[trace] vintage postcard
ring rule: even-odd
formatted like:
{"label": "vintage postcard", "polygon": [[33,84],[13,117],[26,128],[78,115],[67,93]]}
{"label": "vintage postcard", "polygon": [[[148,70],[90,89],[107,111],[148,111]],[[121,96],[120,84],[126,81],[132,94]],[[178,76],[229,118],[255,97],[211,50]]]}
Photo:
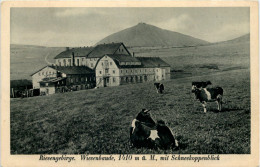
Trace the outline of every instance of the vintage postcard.
{"label": "vintage postcard", "polygon": [[2,158],[1,167],[66,166],[229,166],[254,167],[259,166],[259,81],[258,1],[253,1],[186,1],[182,2],[178,1],[103,1],[79,1],[75,2],[63,1],[40,1],[36,2],[6,1],[1,3],[1,152]]}

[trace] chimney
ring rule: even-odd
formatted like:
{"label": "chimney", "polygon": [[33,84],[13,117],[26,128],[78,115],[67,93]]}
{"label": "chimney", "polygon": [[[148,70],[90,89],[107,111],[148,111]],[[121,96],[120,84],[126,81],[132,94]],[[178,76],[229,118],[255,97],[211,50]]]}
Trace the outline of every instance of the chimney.
{"label": "chimney", "polygon": [[66,47],[66,51],[70,50],[69,49],[69,47]]}
{"label": "chimney", "polygon": [[71,57],[72,62],[72,66],[75,66],[75,56],[73,51]]}
{"label": "chimney", "polygon": [[133,52],[133,57],[135,57],[135,52]]}

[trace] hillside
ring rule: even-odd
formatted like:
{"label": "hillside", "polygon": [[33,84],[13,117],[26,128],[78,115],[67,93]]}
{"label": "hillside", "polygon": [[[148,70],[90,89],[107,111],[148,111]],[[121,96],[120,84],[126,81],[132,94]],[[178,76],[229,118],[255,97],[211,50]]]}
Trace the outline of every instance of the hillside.
{"label": "hillside", "polygon": [[46,47],[42,46],[24,45],[11,44],[10,47],[10,62],[11,80],[22,79],[27,79],[31,80],[31,78],[30,74],[31,74],[37,70],[47,65],[47,63],[45,59],[51,63],[55,62],[54,61],[54,57],[61,52],[65,50],[65,47]]}
{"label": "hillside", "polygon": [[221,42],[217,42],[220,43],[243,43],[250,42],[250,33],[243,35],[239,37],[229,40]]}
{"label": "hillside", "polygon": [[[127,85],[87,90],[21,99],[11,99],[11,154],[122,154],[202,154],[250,154],[250,79],[249,70],[235,70],[198,77],[192,77],[172,80],[163,82],[165,86],[165,94],[159,94],[154,90],[153,82]],[[180,148],[176,150],[144,149],[132,148],[129,143],[129,129],[131,122],[137,114],[143,108],[152,109],[151,113],[155,120],[163,119],[173,131],[180,144]],[[200,103],[194,99],[194,95],[191,92],[191,81],[209,80],[214,84],[224,88],[224,103],[222,112],[217,112],[217,108],[216,103],[208,103],[208,113],[203,113],[203,108]]]}
{"label": "hillside", "polygon": [[183,46],[191,46],[208,44],[209,42],[202,40],[186,35],[180,33],[162,29],[155,26],[143,23],[139,23],[138,25],[131,27],[113,34],[108,36],[97,43],[98,44],[116,42],[122,42],[127,46],[131,47],[138,46],[143,46],[141,47],[148,46],[152,47],[157,46],[174,46],[178,47]]}

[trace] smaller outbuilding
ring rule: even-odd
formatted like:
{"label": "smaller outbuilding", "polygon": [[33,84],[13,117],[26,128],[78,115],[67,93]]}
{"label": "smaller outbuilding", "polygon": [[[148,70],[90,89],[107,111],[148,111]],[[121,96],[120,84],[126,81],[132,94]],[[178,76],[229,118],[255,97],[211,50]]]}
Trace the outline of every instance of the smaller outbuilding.
{"label": "smaller outbuilding", "polygon": [[41,94],[51,94],[70,91],[77,90],[87,89],[95,87],[95,71],[85,66],[71,66],[67,67],[61,66],[47,66],[32,74],[33,86],[34,89],[40,89]]}

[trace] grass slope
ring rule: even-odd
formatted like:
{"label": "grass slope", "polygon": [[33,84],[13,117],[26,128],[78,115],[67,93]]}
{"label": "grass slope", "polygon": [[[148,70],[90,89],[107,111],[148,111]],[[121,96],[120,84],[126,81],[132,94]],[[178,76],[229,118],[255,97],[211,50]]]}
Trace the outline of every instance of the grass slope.
{"label": "grass slope", "polygon": [[47,65],[47,61],[46,63],[45,58],[47,55],[47,60],[51,62],[52,64],[54,61],[54,57],[60,53],[61,52],[65,50],[65,48],[59,47],[44,47],[40,46],[20,45],[11,45],[10,50],[10,67],[11,75],[10,73],[11,80],[26,79],[32,80],[30,79],[32,79],[30,75],[34,72]]}
{"label": "grass slope", "polygon": [[[100,154],[135,153],[139,154],[158,153],[204,154],[250,154],[250,77],[249,70],[244,70],[236,70],[223,72],[212,75],[177,79],[164,82],[166,90],[165,94],[160,95],[156,93],[152,83],[146,83],[88,90],[58,94],[42,97],[36,97],[24,99],[11,99],[11,154],[55,154],[67,153],[72,154],[83,153]],[[174,132],[180,144],[180,148],[176,150],[152,150],[144,148],[139,149],[130,147],[129,142],[129,129],[132,120],[142,108],[147,108],[152,110],[152,115],[156,120],[161,119],[165,121]],[[193,94],[191,94],[191,81],[195,80],[210,80],[215,85],[223,86],[224,92],[224,99],[225,103],[223,112],[217,112],[216,107],[216,103],[210,103],[207,114],[203,113],[203,109],[199,102],[195,100]]]}

